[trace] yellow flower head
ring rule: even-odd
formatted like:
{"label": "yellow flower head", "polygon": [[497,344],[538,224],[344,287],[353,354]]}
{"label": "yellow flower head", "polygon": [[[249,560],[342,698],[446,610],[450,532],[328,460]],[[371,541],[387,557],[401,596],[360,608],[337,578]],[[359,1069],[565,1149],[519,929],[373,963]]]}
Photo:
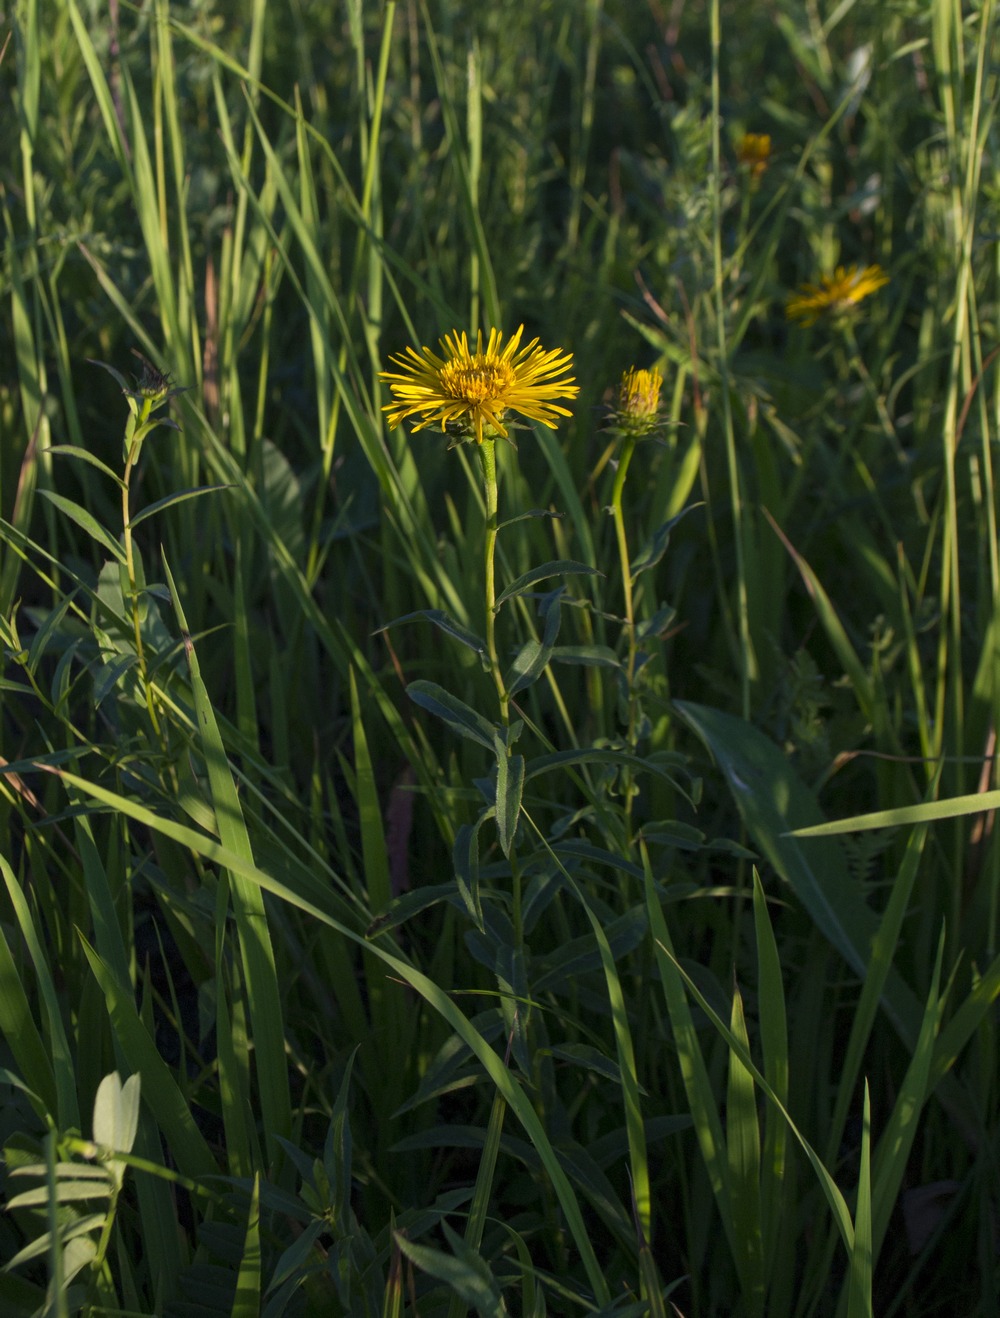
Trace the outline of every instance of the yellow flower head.
{"label": "yellow flower head", "polygon": [[641,437],[651,433],[661,424],[660,397],[663,380],[661,373],[655,369],[649,370],[630,367],[622,375],[618,392],[617,406],[613,410],[611,420],[613,428],[624,434]]}
{"label": "yellow flower head", "polygon": [[739,138],[736,144],[736,153],[739,164],[748,168],[753,179],[759,179],[767,168],[771,154],[771,138],[769,134],[746,133]]}
{"label": "yellow flower head", "polygon": [[521,349],[522,325],[501,349],[502,333],[492,328],[484,351],[482,333],[477,334],[476,351],[471,353],[466,333],[454,331],[440,340],[440,357],[425,346],[418,352],[409,346],[403,355],[390,358],[400,372],[380,372],[393,394],[393,402],[383,408],[393,429],[406,418],[417,417],[414,431],[433,425],[479,443],[497,436],[508,438],[505,416],[511,410],[554,430],[558,417],[572,414],[552,400],[575,398],[580,390],[564,373],[571,368],[572,355],[559,349],[544,351],[536,338]]}
{"label": "yellow flower head", "polygon": [[853,311],[857,304],[889,282],[889,278],[878,264],[873,264],[863,268],[838,266],[832,276],[822,276],[819,285],[807,284],[801,286],[797,293],[790,295],[786,303],[786,316],[789,320],[800,321],[805,325],[813,325],[822,315],[843,316]]}

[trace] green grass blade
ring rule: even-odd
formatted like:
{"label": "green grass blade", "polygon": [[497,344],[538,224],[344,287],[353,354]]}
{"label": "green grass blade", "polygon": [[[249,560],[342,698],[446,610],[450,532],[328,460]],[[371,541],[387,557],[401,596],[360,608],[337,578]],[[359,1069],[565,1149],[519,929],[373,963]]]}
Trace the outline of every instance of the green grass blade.
{"label": "green grass blade", "polygon": [[64,1026],[57,993],[49,962],[22,888],[6,859],[0,856],[0,867],[21,933],[30,956],[44,1010],[44,1028],[45,1044],[52,1062],[56,1101],[51,1112],[61,1130],[81,1127],[72,1051]]}
{"label": "green grass blade", "polygon": [[259,1318],[261,1305],[262,1279],[261,1275],[262,1261],[260,1197],[260,1178],[258,1173],[254,1178],[242,1255],[239,1268],[236,1292],[232,1309],[232,1318]]}
{"label": "green grass blade", "polygon": [[[761,1152],[756,1099],[753,1078],[736,1053],[730,1050],[727,1092],[726,1127],[730,1194],[733,1217],[733,1229],[739,1251],[736,1261],[741,1278],[741,1292],[748,1314],[764,1313],[764,1271],[761,1194]],[[741,1044],[744,1052],[749,1053],[749,1042],[739,990],[734,988],[730,1029]]]}
{"label": "green grass blade", "polygon": [[739,1255],[739,1244],[735,1229],[729,1171],[724,1135],[710,1079],[675,958],[671,939],[655,889],[648,857],[644,848],[645,893],[658,970],[670,1019],[685,1089],[702,1156],[734,1261]]}
{"label": "green grass blade", "polygon": [[[282,1001],[262,892],[239,873],[230,876],[246,989],[254,1039],[254,1057],[261,1098],[261,1113],[265,1126],[269,1158],[274,1162],[282,1161],[277,1138],[291,1133],[291,1104],[285,1058]],[[196,711],[219,835],[224,846],[252,865],[253,851],[218,725],[169,565],[163,562],[185,644]]]}
{"label": "green grass blade", "polygon": [[[768,914],[766,897],[759,875],[755,867],[753,901],[758,967],[759,1018],[765,1077],[782,1104],[788,1105],[789,1079],[788,1027],[780,954]],[[767,1113],[761,1167],[761,1218],[766,1276],[770,1277],[775,1261],[787,1240],[787,1224],[783,1218],[788,1199],[788,1182],[791,1172],[788,1161],[788,1129],[786,1123],[770,1109]]]}
{"label": "green grass blade", "polygon": [[870,1152],[871,1120],[869,1087],[866,1080],[865,1086],[862,1125],[862,1137],[853,1247],[851,1253],[847,1285],[848,1293],[847,1318],[873,1318],[872,1301],[872,1274],[873,1270],[872,1227],[871,1163]]}

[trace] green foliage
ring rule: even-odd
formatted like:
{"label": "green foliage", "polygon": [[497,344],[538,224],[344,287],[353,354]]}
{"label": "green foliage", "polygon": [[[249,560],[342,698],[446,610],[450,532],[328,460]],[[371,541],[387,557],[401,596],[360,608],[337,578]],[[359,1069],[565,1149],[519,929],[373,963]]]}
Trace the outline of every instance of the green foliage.
{"label": "green foliage", "polygon": [[[221,5],[27,0],[12,9],[0,77],[11,121],[1,156],[0,693],[0,1307],[4,1314],[317,1315],[745,1315],[996,1314],[997,999],[1000,994],[1000,856],[994,835],[1000,551],[993,466],[998,420],[996,17],[992,2],[835,6],[639,6],[628,0]],[[557,431],[533,424],[496,454],[385,426],[383,368],[405,345],[524,323],[527,338],[572,353],[579,396]],[[783,314],[795,287],[877,262],[889,283],[804,327]],[[642,444],[615,422],[618,380],[634,364],[665,377]],[[743,133],[770,135],[762,168],[740,151]]]}

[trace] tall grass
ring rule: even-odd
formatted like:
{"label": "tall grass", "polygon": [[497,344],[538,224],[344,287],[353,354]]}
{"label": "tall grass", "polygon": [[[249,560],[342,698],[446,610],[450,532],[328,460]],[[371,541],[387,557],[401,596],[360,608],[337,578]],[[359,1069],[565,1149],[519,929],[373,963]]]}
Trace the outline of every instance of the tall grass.
{"label": "tall grass", "polygon": [[[0,164],[3,234],[0,402],[0,681],[0,1145],[3,1149],[0,1309],[16,1314],[383,1314],[996,1315],[997,998],[1000,993],[1000,862],[993,836],[999,567],[993,450],[997,429],[996,19],[993,4],[793,6],[423,3],[111,5],[23,0],[0,64],[11,124]],[[498,509],[473,451],[430,430],[388,429],[380,373],[405,345],[524,323],[527,337],[572,352],[579,397],[561,428],[524,427],[498,446]],[[839,267],[877,263],[890,282],[846,315],[790,322],[785,297]],[[631,364],[665,375],[657,433],[625,449],[613,426],[616,383]],[[771,134],[765,169],[738,160],[743,133]]]}

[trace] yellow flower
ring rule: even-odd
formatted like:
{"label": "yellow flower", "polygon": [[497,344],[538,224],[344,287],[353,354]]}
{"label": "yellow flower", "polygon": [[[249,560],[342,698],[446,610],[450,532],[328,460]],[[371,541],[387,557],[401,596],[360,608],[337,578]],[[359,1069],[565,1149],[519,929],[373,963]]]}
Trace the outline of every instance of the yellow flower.
{"label": "yellow flower", "polygon": [[623,373],[619,386],[617,404],[611,415],[612,427],[624,434],[640,437],[649,434],[658,427],[661,421],[660,410],[660,394],[663,382],[662,374],[655,369],[649,370],[630,367]]}
{"label": "yellow flower", "polygon": [[758,179],[765,171],[769,163],[771,152],[771,138],[769,134],[746,133],[739,138],[736,144],[736,153],[739,164],[748,168],[753,179]]}
{"label": "yellow flower", "polygon": [[579,391],[572,378],[560,378],[571,368],[572,355],[559,350],[543,350],[536,339],[521,349],[522,325],[501,349],[502,332],[491,328],[485,352],[481,330],[477,335],[476,350],[471,353],[466,332],[453,331],[440,340],[440,357],[425,346],[418,352],[409,346],[404,354],[390,359],[401,371],[380,373],[393,394],[393,402],[383,408],[393,429],[406,418],[418,417],[414,430],[434,426],[482,444],[484,438],[507,437],[506,414],[511,410],[554,430],[558,416],[570,416],[570,411],[551,400],[575,398]]}
{"label": "yellow flower", "polygon": [[786,318],[799,321],[806,325],[812,325],[823,315],[841,316],[852,311],[857,304],[889,282],[889,278],[878,264],[874,264],[861,269],[856,264],[848,268],[839,265],[832,276],[822,276],[819,285],[807,284],[801,286],[798,292],[789,296],[786,303]]}

